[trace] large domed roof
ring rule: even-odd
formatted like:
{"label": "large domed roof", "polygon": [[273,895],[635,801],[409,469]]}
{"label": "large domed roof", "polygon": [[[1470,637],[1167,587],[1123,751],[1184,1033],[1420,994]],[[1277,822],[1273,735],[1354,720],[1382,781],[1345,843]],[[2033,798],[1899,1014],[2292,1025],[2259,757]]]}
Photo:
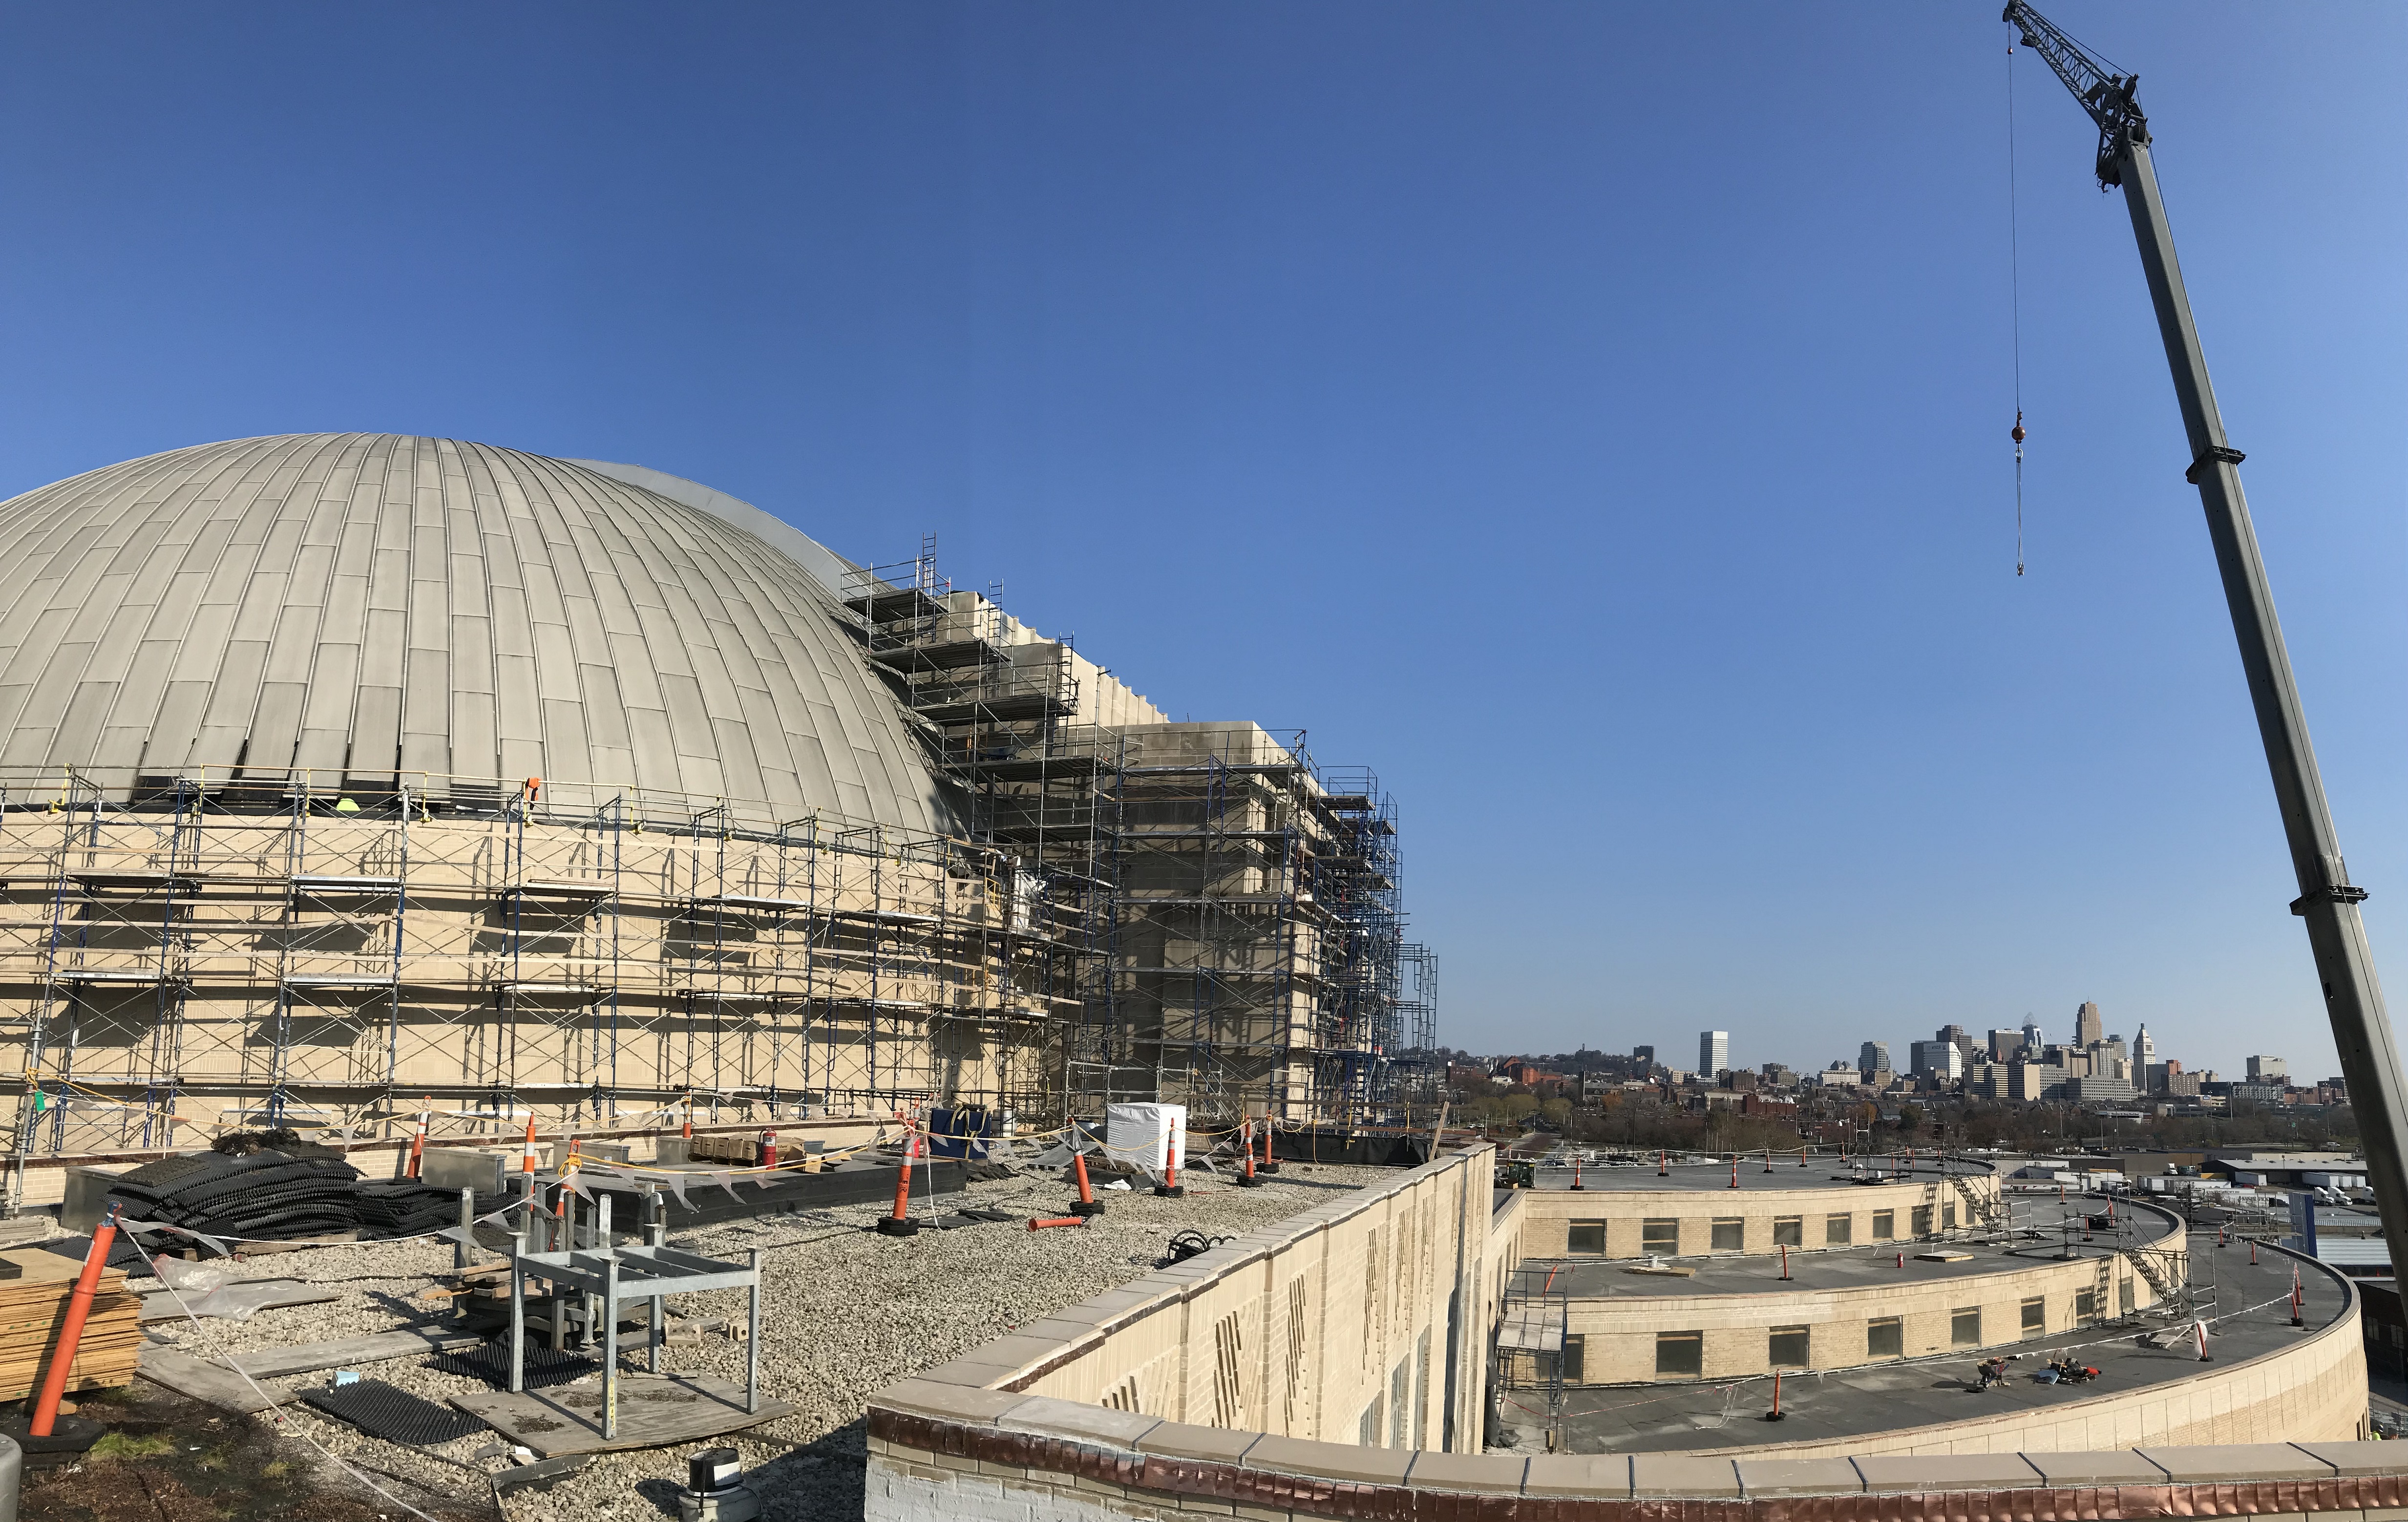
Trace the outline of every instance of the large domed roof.
{"label": "large domed roof", "polygon": [[753,802],[917,828],[943,828],[947,809],[896,705],[835,621],[832,594],[791,557],[714,513],[573,463],[470,442],[347,433],[265,438],[194,447],[92,471],[0,503],[0,769],[79,768],[114,790],[142,778],[310,770],[316,785],[370,789],[447,779],[521,779]]}

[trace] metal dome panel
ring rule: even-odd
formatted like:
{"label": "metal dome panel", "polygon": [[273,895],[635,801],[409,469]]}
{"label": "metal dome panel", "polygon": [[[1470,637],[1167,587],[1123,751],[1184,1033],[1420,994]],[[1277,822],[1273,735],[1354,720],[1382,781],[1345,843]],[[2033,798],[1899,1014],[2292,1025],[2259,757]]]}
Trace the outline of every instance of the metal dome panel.
{"label": "metal dome panel", "polygon": [[897,706],[837,623],[833,597],[790,557],[713,514],[565,461],[457,440],[349,433],[266,438],[194,447],[95,470],[0,503],[0,769],[79,768],[115,791],[149,778],[309,775],[321,784],[376,790],[401,782],[442,796],[461,779],[521,779],[732,800],[918,829],[945,828],[949,811]]}

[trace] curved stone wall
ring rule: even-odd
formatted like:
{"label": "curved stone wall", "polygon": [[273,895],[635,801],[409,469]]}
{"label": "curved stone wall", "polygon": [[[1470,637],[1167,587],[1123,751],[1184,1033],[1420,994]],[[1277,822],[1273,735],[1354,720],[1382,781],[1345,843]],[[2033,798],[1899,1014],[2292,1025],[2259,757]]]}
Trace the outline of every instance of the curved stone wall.
{"label": "curved stone wall", "polygon": [[[1479,1452],[1478,1414],[1487,1379],[1484,1332],[1534,1196],[1520,1190],[1486,1209],[1492,1149],[1457,1153],[1068,1311],[872,1398],[867,1515],[877,1522],[932,1515],[1117,1519],[1186,1515],[1526,1519],[1534,1516],[1661,1518],[1666,1502],[1713,1507],[1713,1516],[1781,1522],[1807,1497],[1826,1522],[1977,1516],[2105,1518],[2269,1512],[2355,1512],[2408,1505],[2408,1458],[2396,1444],[2359,1443],[2366,1392],[2356,1296],[2340,1275],[2304,1259],[2301,1268],[2344,1297],[2344,1313],[2268,1354],[2203,1366],[2196,1375],[1985,1417],[1847,1438],[1663,1454],[1526,1457]],[[1412,1403],[1402,1429],[1383,1400],[1402,1369]],[[1434,1357],[1426,1382],[1412,1356],[1426,1332]],[[1401,1260],[1370,1242],[1412,1243]]]}
{"label": "curved stone wall", "polygon": [[[1569,1296],[1567,1331],[1583,1340],[1583,1384],[1658,1382],[1658,1334],[1701,1336],[1701,1368],[1694,1378],[1707,1380],[1770,1373],[1775,1367],[1771,1339],[1779,1332],[1803,1333],[1809,1348],[1806,1362],[1783,1361],[1781,1369],[1833,1370],[2005,1346],[2157,1303],[2153,1286],[2127,1256],[2089,1256],[2069,1259],[2007,1256],[1987,1271],[1933,1279],[1747,1293],[1683,1294],[1681,1279],[1641,1281],[1666,1286],[1664,1295],[1583,1297],[1575,1284]],[[2138,1247],[2177,1261],[2186,1251],[2183,1224],[2165,1213],[2147,1208],[2153,1228]],[[1899,1322],[1897,1352],[1872,1353],[1869,1337],[1874,1322]],[[2037,1299],[2042,1320],[2037,1330],[2025,1328],[2024,1306]],[[1959,1316],[1973,1312],[1977,1328],[1971,1342],[1960,1341]],[[2103,1293],[2086,1314],[2079,1297]],[[1613,1271],[1599,1264],[1587,1272]]]}
{"label": "curved stone wall", "polygon": [[[1606,1184],[1581,1191],[1549,1188],[1524,1191],[1522,1246],[1525,1256],[1549,1257],[1584,1255],[1624,1259],[1646,1255],[1650,1223],[1671,1223],[1676,1235],[1675,1256],[1777,1253],[1786,1224],[1794,1224],[1798,1250],[1918,1240],[1972,1229],[1985,1215],[2000,1208],[1997,1178],[1982,1165],[1967,1165],[1966,1171],[1943,1178],[1932,1172],[1891,1182],[1803,1186],[1788,1185],[1786,1170],[1768,1178],[1742,1168],[1740,1188],[1616,1189]],[[1716,1224],[1738,1223],[1741,1244],[1737,1249],[1715,1247]],[[1574,1249],[1575,1224],[1601,1227],[1602,1247],[1591,1249],[1589,1235]]]}

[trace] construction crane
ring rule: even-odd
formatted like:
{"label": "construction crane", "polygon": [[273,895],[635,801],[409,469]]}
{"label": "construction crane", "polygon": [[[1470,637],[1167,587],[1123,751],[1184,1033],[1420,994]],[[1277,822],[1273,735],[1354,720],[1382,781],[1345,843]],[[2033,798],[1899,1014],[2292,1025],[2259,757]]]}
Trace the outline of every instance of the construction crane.
{"label": "construction crane", "polygon": [[2180,271],[2151,157],[2151,134],[2137,97],[2137,75],[2121,74],[2019,0],[2009,0],[2002,17],[2058,77],[2100,130],[2094,171],[2102,189],[2122,188],[2168,357],[2191,453],[2185,478],[2200,491],[2299,885],[2290,912],[2303,918],[2395,1270],[2408,1273],[2408,1134],[2401,1064],[2358,906],[2368,895],[2348,880],[2237,468],[2244,456],[2230,445],[2220,416]]}

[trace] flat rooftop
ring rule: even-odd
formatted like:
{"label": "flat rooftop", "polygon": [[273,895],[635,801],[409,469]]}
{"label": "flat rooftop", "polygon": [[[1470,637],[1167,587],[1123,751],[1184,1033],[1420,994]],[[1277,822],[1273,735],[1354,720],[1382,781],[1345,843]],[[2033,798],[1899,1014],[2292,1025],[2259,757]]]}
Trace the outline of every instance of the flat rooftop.
{"label": "flat rooftop", "polygon": [[[2143,1332],[2178,1329],[2182,1320],[2144,1315],[1988,1350],[1831,1371],[1784,1373],[1780,1392],[1785,1420],[1776,1425],[1761,1419],[1771,1404],[1770,1377],[1570,1388],[1565,1394],[1564,1427],[1568,1450],[1574,1453],[1679,1452],[1854,1438],[2028,1408],[2037,1409],[2184,1379],[2200,1371],[2195,1353],[2183,1344],[2160,1349],[2140,1346]],[[2262,1248],[2253,1268],[2245,1243],[2217,1249],[2212,1232],[2193,1239],[2192,1285],[2213,1327],[2210,1347],[2218,1370],[2280,1350],[2330,1324],[2344,1309],[2344,1290],[2313,1268],[2306,1274],[2306,1327],[2289,1327],[2287,1301],[2295,1259]],[[1543,1451],[1543,1392],[1512,1388],[1503,1392],[1503,1413],[1522,1452]],[[2032,1377],[2049,1359],[2075,1350],[2103,1372],[2092,1385],[2040,1385]],[[1978,1392],[1975,1370],[1981,1357],[2012,1357],[2007,1384]]]}

